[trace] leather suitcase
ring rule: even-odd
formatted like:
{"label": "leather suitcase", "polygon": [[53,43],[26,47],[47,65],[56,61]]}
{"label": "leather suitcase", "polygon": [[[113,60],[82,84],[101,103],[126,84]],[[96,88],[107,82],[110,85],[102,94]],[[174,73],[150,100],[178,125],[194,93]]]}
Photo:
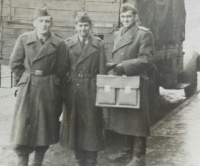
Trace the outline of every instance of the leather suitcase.
{"label": "leather suitcase", "polygon": [[115,76],[101,75],[97,75],[97,81],[96,106],[102,107],[106,107],[125,108],[133,108],[137,109],[140,108],[140,77],[138,76],[133,76],[129,77],[123,76]]}

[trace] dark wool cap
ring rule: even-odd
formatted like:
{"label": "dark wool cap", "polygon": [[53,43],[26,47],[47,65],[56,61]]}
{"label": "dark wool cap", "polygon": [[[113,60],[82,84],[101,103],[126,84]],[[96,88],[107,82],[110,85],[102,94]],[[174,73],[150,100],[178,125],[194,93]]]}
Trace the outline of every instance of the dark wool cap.
{"label": "dark wool cap", "polygon": [[89,22],[91,25],[91,20],[86,12],[82,11],[80,12],[78,12],[75,20],[77,24],[77,22]]}
{"label": "dark wool cap", "polygon": [[139,13],[138,12],[134,5],[133,5],[129,3],[125,3],[121,6],[120,13],[127,12],[127,11],[132,10],[133,12],[133,14]]}
{"label": "dark wool cap", "polygon": [[38,17],[47,16],[51,16],[49,13],[47,9],[47,7],[43,7],[45,8],[36,8],[35,13],[34,19],[37,19]]}

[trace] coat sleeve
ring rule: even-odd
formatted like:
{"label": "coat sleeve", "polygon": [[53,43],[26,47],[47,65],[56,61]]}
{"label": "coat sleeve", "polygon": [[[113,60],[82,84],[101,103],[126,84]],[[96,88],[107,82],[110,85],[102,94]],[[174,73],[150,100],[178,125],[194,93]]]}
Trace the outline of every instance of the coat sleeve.
{"label": "coat sleeve", "polygon": [[127,76],[143,74],[146,70],[147,71],[153,67],[154,48],[154,41],[152,33],[150,31],[146,31],[141,37],[139,44],[139,51],[138,58],[136,59],[132,59],[124,61],[122,63],[125,73]]}
{"label": "coat sleeve", "polygon": [[99,68],[99,74],[105,75],[106,73],[107,75],[106,70],[106,64],[107,60],[106,55],[105,46],[103,42],[101,42],[100,47],[100,53]]}
{"label": "coat sleeve", "polygon": [[12,71],[14,74],[14,78],[15,84],[14,82],[15,86],[16,86],[20,79],[25,69],[24,65],[25,53],[24,47],[21,37],[21,35],[17,40],[10,58],[10,64],[9,64],[11,69],[11,73]]}
{"label": "coat sleeve", "polygon": [[69,49],[67,49],[67,47],[64,41],[62,41],[58,49],[58,55],[57,64],[56,71],[56,75],[60,78],[61,82],[63,81],[65,73],[67,73],[69,65],[68,66],[69,59],[68,61],[69,57]]}

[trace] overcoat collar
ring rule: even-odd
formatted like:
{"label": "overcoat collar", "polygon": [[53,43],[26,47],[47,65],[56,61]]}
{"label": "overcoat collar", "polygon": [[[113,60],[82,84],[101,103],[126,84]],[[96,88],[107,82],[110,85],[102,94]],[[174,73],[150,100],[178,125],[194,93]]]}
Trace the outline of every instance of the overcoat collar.
{"label": "overcoat collar", "polygon": [[124,28],[119,28],[121,29],[117,32],[116,33],[115,37],[115,41],[113,49],[113,53],[122,47],[132,42],[133,38],[137,31],[138,31],[139,27],[138,23],[136,23],[131,27],[129,28],[125,34],[121,36],[122,32],[122,29]]}
{"label": "overcoat collar", "polygon": [[44,45],[43,45],[39,51],[38,50],[36,42],[38,41],[38,36],[37,38],[36,30],[33,31],[28,34],[27,44],[26,42],[27,45],[32,44],[32,47],[31,47],[35,52],[36,54],[33,60],[34,61],[35,61],[47,55],[48,55],[56,50],[56,46],[57,48],[59,44],[60,43],[58,37],[56,36],[52,33],[51,32],[47,40]]}
{"label": "overcoat collar", "polygon": [[80,56],[78,60],[77,64],[81,62],[86,59],[86,58],[90,56],[97,51],[98,47],[98,40],[96,39],[95,38],[93,35],[90,35],[89,39],[88,37],[88,46],[87,44],[83,50],[80,44],[79,39],[78,33],[77,36],[76,34],[73,38],[72,36],[70,43],[70,47],[73,47],[73,51],[77,54],[80,55]]}

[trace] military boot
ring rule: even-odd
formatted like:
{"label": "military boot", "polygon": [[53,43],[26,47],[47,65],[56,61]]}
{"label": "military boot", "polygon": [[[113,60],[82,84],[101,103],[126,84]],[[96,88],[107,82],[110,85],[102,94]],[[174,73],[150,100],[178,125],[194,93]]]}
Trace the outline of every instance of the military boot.
{"label": "military boot", "polygon": [[29,156],[28,154],[24,154],[22,155],[18,155],[18,162],[17,166],[28,166],[28,162]]}
{"label": "military boot", "polygon": [[96,166],[97,162],[96,160],[90,159],[86,159],[86,163],[85,166]]}
{"label": "military boot", "polygon": [[98,152],[97,151],[91,152],[93,151],[87,151],[86,153],[85,162],[85,166],[96,166],[97,162],[97,158]]}
{"label": "military boot", "polygon": [[128,163],[129,164],[125,166],[146,166],[146,163],[145,158],[135,158],[135,157]]}
{"label": "military boot", "polygon": [[85,166],[85,163],[80,162],[76,162],[76,165],[74,166]]}
{"label": "military boot", "polygon": [[109,156],[108,155],[108,160],[111,162],[115,162],[129,160],[132,158],[133,153],[131,148],[124,148],[123,150],[115,154],[113,154]]}
{"label": "military boot", "polygon": [[74,166],[85,166],[85,151],[84,151],[81,149],[76,149],[75,151],[76,165]]}
{"label": "military boot", "polygon": [[42,166],[42,163],[44,158],[45,152],[43,151],[35,151],[34,159],[33,162],[32,166]]}

